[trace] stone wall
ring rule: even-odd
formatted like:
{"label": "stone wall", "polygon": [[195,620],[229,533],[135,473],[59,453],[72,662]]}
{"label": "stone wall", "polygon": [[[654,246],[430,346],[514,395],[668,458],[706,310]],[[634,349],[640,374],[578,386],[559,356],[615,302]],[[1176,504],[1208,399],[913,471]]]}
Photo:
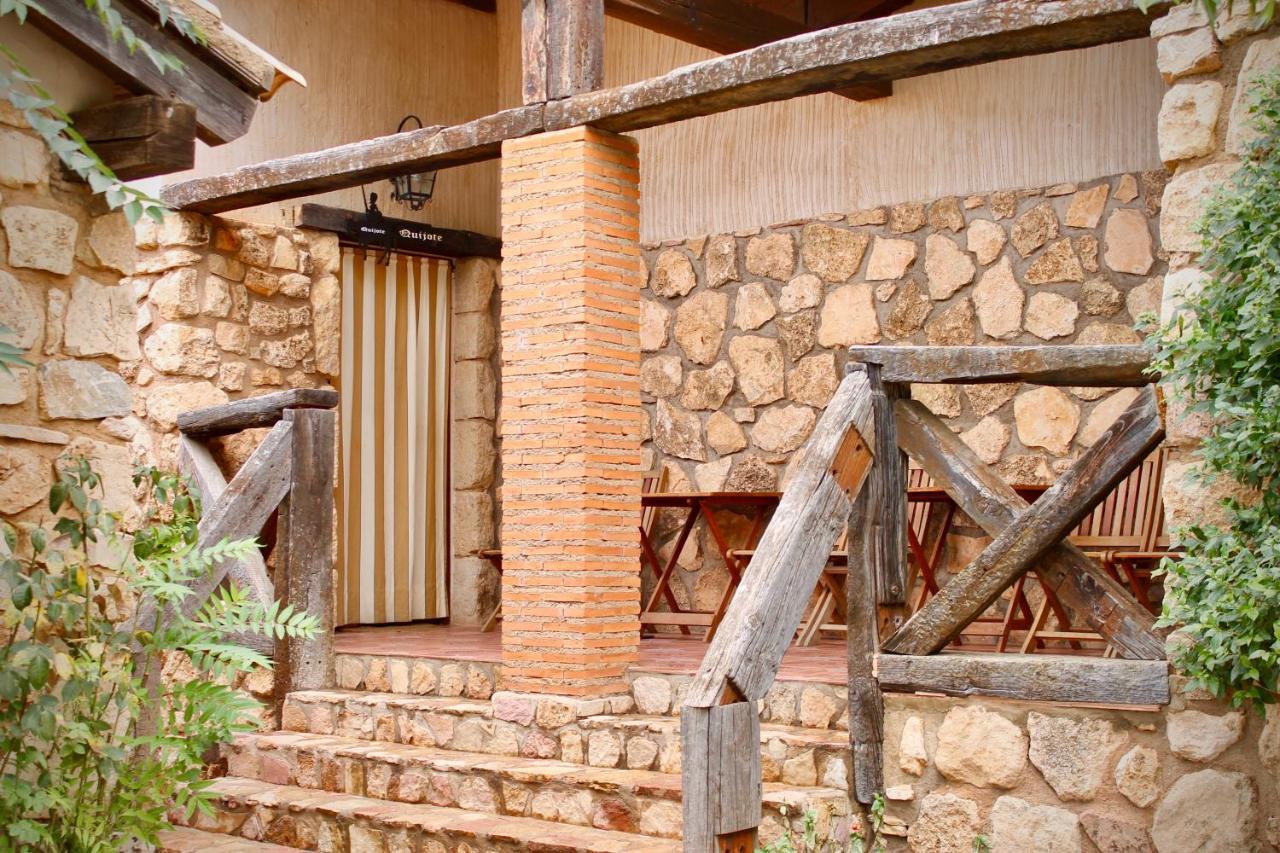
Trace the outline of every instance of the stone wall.
{"label": "stone wall", "polygon": [[1173,703],[1161,711],[1077,709],[1018,703],[892,695],[886,698],[885,773],[888,830],[908,842],[890,847],[915,851],[971,851],[973,837],[986,835],[993,851],[1224,851],[1259,851],[1280,841],[1277,787],[1280,771],[1280,724],[1250,711],[1230,710],[1201,696],[1175,696]]}
{"label": "stone wall", "polygon": [[[1164,172],[1118,175],[1082,183],[901,205],[645,247],[648,278],[641,314],[641,387],[651,419],[645,447],[648,467],[666,466],[672,489],[772,490],[785,481],[787,464],[808,436],[844,371],[847,346],[869,344],[970,345],[1138,342],[1137,318],[1159,310],[1166,259],[1156,240]],[[912,392],[1012,483],[1048,483],[1078,457],[1132,400],[1137,390],[1062,389],[1011,384],[981,386],[914,386]],[[727,573],[706,536],[685,545],[676,592],[686,606],[712,610],[727,582]],[[987,542],[980,530],[962,521],[949,541],[946,566],[962,568]]]}
{"label": "stone wall", "polygon": [[[1158,67],[1169,87],[1161,109],[1158,128],[1161,155],[1172,175],[1164,194],[1160,238],[1169,253],[1169,273],[1161,311],[1162,320],[1169,321],[1179,316],[1182,295],[1197,290],[1203,275],[1196,264],[1201,240],[1194,227],[1210,194],[1234,172],[1253,134],[1248,111],[1248,80],[1280,67],[1280,36],[1273,30],[1262,33],[1247,13],[1247,4],[1238,4],[1234,14],[1225,9],[1212,28],[1199,6],[1180,6],[1152,25],[1152,37],[1157,39]],[[1173,448],[1164,484],[1164,497],[1170,523],[1175,526],[1222,518],[1219,502],[1223,496],[1240,496],[1237,485],[1221,477],[1209,485],[1197,479],[1194,451],[1209,427],[1203,416],[1184,417],[1176,393],[1170,393],[1170,425],[1167,443]]]}
{"label": "stone wall", "polygon": [[[340,373],[341,305],[338,239],[331,233],[180,214],[130,227],[121,213],[112,213],[81,184],[62,180],[41,140],[12,111],[0,111],[0,319],[33,366],[0,376],[0,517],[13,521],[45,518],[44,500],[60,455],[85,455],[105,477],[107,504],[133,523],[139,517],[131,480],[135,462],[175,468],[177,414],[196,408],[291,387],[325,387]],[[497,581],[475,551],[495,543],[493,497],[495,460],[496,261],[466,258],[456,264],[453,308],[454,560],[452,605],[464,623],[477,621],[496,603]],[[213,442],[229,477],[256,447],[264,431],[256,430]]]}

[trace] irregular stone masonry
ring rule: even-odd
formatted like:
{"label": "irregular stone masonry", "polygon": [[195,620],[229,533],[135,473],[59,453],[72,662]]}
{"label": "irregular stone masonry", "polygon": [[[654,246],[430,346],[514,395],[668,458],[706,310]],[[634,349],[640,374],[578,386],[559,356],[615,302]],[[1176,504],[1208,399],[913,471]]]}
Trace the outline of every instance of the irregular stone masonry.
{"label": "irregular stone masonry", "polygon": [[216,798],[212,815],[197,815],[194,826],[209,832],[284,845],[288,848],[363,853],[402,853],[407,850],[428,853],[474,853],[481,851],[509,853],[537,850],[549,853],[677,853],[679,842],[610,831],[424,804],[401,803],[275,784],[250,779],[231,778],[214,781],[211,790]]}
{"label": "irregular stone masonry", "polygon": [[[291,695],[285,705],[283,727],[290,731],[355,738],[360,737],[489,755],[510,755],[584,763],[596,767],[681,773],[681,748],[678,717],[613,713],[557,716],[528,695],[500,694],[491,703],[455,700],[444,698],[334,691],[309,691]],[[761,732],[765,782],[844,786],[848,769],[848,737],[844,730],[764,723]]]}
{"label": "irregular stone masonry", "polygon": [[[1166,255],[1154,239],[1165,176],[1161,170],[1053,186],[904,204],[747,231],[644,246],[649,275],[641,308],[642,392],[647,416],[643,467],[666,467],[671,490],[770,490],[785,484],[789,465],[842,376],[847,345],[884,343],[921,345],[1103,343],[1138,342],[1137,317],[1159,305]],[[1116,418],[1123,393],[1108,389],[1039,389],[1013,384],[997,386],[915,386],[911,391],[1008,480],[1021,483],[1050,483]],[[729,579],[709,532],[700,527],[681,555],[672,588],[683,608],[714,609]],[[961,518],[942,558],[945,568],[961,569],[984,533]],[[656,539],[665,558],[683,513],[659,513]],[[730,512],[716,516],[733,542],[747,533],[750,523]]]}
{"label": "irregular stone masonry", "polygon": [[625,667],[636,659],[640,556],[634,522],[639,513],[639,292],[642,274],[638,245],[638,164],[635,141],[584,127],[504,142],[502,164],[503,285],[501,292],[502,421],[503,680],[510,689],[588,696],[622,692]]}
{"label": "irregular stone masonry", "polygon": [[[471,753],[344,737],[291,733],[242,736],[223,750],[230,776],[398,802],[424,803],[486,813],[536,818],[540,820],[679,839],[682,825],[670,805],[680,800],[680,778],[677,774],[633,769],[604,769],[551,759]],[[769,783],[764,790],[764,809],[776,821],[783,822],[779,807],[799,806],[801,811],[826,811],[829,820],[849,813],[844,788],[791,787]]]}

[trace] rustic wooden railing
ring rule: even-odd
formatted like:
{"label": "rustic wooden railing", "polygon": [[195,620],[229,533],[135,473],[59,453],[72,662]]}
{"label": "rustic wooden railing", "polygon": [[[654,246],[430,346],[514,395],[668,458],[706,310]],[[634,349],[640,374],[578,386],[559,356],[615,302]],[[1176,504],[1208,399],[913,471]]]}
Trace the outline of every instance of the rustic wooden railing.
{"label": "rustic wooden railing", "polygon": [[[685,851],[752,851],[761,814],[761,775],[757,705],[771,685],[842,525],[848,524],[849,571],[847,585],[849,729],[853,761],[852,798],[866,807],[882,789],[883,690],[1147,706],[1167,703],[1170,694],[1164,648],[1152,615],[1094,561],[1062,538],[1164,439],[1163,417],[1148,368],[1150,354],[1139,346],[1057,346],[1049,347],[851,347],[848,373],[807,443],[799,467],[762,539],[682,707]],[[929,410],[909,398],[909,383],[986,383],[1025,382],[1045,385],[1143,388],[1132,405],[1033,505],[1029,505]],[[1033,568],[1055,594],[1115,647],[1123,659],[937,654],[1012,583]],[[906,475],[907,453],[994,539],[984,552],[915,613],[907,617]]]}
{"label": "rustic wooden railing", "polygon": [[[333,487],[338,393],[331,390],[291,389],[180,414],[178,458],[179,472],[188,477],[203,497],[203,513],[198,527],[200,545],[258,536],[276,512],[275,574],[280,585],[274,586],[261,555],[256,549],[247,557],[222,563],[198,582],[183,603],[185,613],[194,613],[220,585],[229,580],[248,592],[255,600],[267,604],[277,599],[318,618],[321,629],[310,639],[240,638],[275,658],[277,698],[292,690],[325,688],[334,685],[332,552],[335,514]],[[272,428],[228,484],[205,442],[211,438],[262,426]],[[150,624],[156,614],[154,601],[141,603],[136,624]]]}

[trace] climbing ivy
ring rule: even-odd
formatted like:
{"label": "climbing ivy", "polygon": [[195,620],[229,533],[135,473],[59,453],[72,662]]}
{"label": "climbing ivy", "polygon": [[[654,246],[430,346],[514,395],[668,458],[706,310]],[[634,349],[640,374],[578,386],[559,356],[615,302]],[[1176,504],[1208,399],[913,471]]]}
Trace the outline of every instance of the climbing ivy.
{"label": "climbing ivy", "polygon": [[1197,452],[1207,478],[1229,477],[1256,493],[1256,501],[1225,500],[1226,526],[1203,522],[1175,532],[1185,547],[1183,559],[1163,561],[1167,589],[1161,626],[1181,625],[1190,642],[1175,645],[1174,662],[1191,680],[1191,685],[1231,699],[1232,704],[1275,702],[1280,674],[1280,366],[1280,76],[1266,76],[1255,83],[1251,110],[1258,135],[1238,171],[1210,200],[1198,228],[1205,248],[1198,263],[1206,274],[1199,292],[1185,295],[1182,313],[1162,328],[1158,336],[1156,365],[1174,391],[1214,426]]}
{"label": "climbing ivy", "polygon": [[[1257,17],[1259,25],[1265,25],[1270,23],[1274,16],[1276,9],[1277,0],[1246,0],[1228,0],[1224,3],[1219,0],[1173,0],[1174,5],[1179,5],[1190,2],[1202,7],[1211,21],[1216,20],[1220,10],[1233,11],[1235,4],[1247,5],[1250,15]],[[1136,0],[1136,4],[1143,12],[1147,12],[1154,6],[1168,0]]]}

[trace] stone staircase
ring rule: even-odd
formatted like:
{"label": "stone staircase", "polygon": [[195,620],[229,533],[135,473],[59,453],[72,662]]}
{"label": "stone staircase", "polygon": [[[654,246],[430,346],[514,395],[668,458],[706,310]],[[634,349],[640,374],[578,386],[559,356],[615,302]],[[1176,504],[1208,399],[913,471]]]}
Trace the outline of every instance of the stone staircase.
{"label": "stone staircase", "polygon": [[[492,666],[378,656],[339,656],[340,689],[296,692],[285,700],[282,731],[245,735],[224,750],[225,775],[215,781],[215,814],[194,818],[192,826],[166,835],[164,849],[176,851],[276,851],[295,849],[386,853],[495,850],[586,851],[646,853],[681,849],[679,694],[688,677],[647,674],[632,676],[632,695],[608,700],[568,700],[492,691]],[[847,827],[850,811],[847,798],[848,734],[840,728],[843,696],[833,688],[795,686],[764,703],[761,737],[765,784],[762,838],[777,837],[788,825],[799,828],[806,812],[814,813],[821,829]]]}

